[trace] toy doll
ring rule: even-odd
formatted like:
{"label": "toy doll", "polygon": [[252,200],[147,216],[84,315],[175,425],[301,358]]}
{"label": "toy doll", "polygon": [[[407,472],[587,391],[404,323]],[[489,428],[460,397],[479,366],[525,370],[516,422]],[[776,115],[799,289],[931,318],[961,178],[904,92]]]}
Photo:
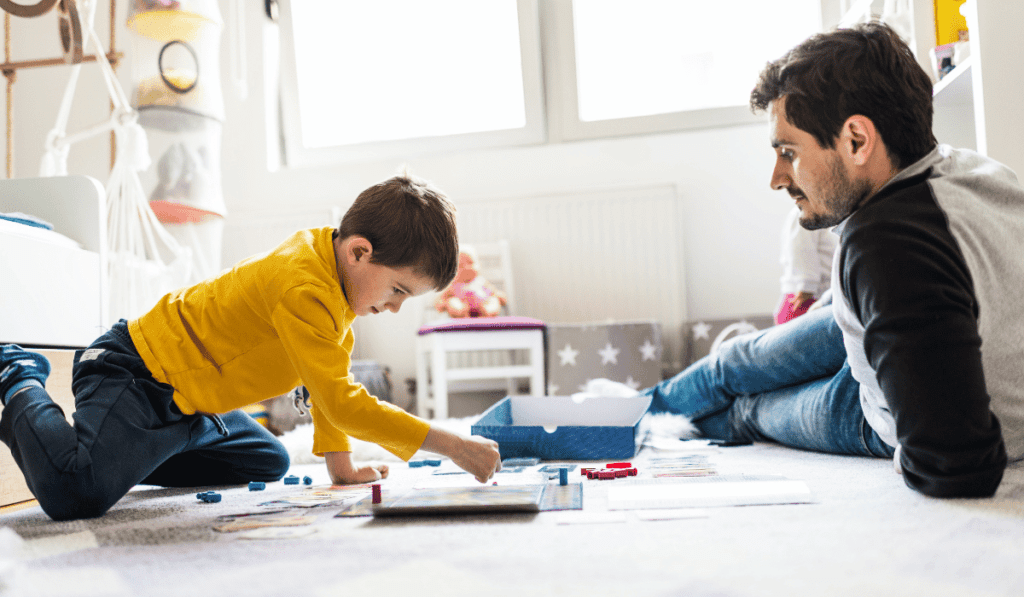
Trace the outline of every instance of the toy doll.
{"label": "toy doll", "polygon": [[435,307],[438,312],[445,313],[454,318],[475,317],[493,317],[498,315],[507,300],[505,294],[479,274],[475,255],[467,249],[460,250],[458,274],[452,284],[442,292],[435,302]]}

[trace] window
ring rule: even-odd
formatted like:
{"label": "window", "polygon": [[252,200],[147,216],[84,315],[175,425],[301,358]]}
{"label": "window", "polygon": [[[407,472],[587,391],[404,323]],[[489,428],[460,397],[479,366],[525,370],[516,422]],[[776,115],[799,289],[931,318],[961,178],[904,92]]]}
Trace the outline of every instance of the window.
{"label": "window", "polygon": [[691,0],[573,0],[558,5],[557,26],[567,55],[560,60],[560,78],[565,99],[559,105],[563,138],[576,139],[723,125],[759,121],[747,108],[749,93],[765,63],[776,58],[808,36],[822,29],[822,0],[733,0],[712,2]]}
{"label": "window", "polygon": [[281,112],[285,162],[291,166],[411,156],[426,153],[584,139],[761,122],[747,107],[749,93],[761,68],[810,35],[839,20],[839,12],[848,0],[391,0],[281,0]]}
{"label": "window", "polygon": [[541,142],[544,138],[538,24],[535,0],[292,0],[282,5],[282,32],[284,36],[283,101],[286,162],[300,164],[412,154],[433,149],[456,149]]}

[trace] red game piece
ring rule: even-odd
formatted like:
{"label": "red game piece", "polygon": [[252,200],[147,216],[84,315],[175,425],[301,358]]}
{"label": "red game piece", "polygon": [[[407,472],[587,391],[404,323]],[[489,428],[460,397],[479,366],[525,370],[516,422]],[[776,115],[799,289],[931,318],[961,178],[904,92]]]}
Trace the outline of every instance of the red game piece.
{"label": "red game piece", "polygon": [[581,476],[589,476],[587,472],[595,470],[595,469],[596,468],[590,467],[585,468],[581,467]]}
{"label": "red game piece", "polygon": [[381,485],[379,484],[371,484],[372,498],[372,504],[379,504],[382,502]]}
{"label": "red game piece", "polygon": [[632,467],[631,462],[616,462],[607,464],[605,468],[622,469],[627,469]]}
{"label": "red game piece", "polygon": [[598,478],[602,480],[611,479],[615,479],[615,471],[610,471],[602,470],[597,472]]}

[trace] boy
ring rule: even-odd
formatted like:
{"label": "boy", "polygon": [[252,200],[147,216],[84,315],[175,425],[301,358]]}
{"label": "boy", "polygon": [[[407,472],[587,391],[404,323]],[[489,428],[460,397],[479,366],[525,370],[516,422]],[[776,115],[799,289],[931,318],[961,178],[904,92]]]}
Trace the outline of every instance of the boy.
{"label": "boy", "polygon": [[56,521],[101,516],[137,483],[182,487],[278,480],[288,471],[289,457],[281,444],[254,420],[235,409],[285,392],[302,383],[311,393],[315,453],[324,455],[332,483],[365,483],[388,476],[387,466],[357,466],[351,458],[348,435],[375,442],[407,461],[420,448],[445,455],[484,483],[501,467],[496,442],[449,433],[375,398],[349,376],[354,317],[398,310],[407,298],[446,287],[457,273],[458,245],[454,207],[440,191],[404,174],[379,183],[360,194],[337,227],[298,231],[271,252],[249,258],[216,277],[166,295],[143,317],[119,323],[76,356],[72,377],[76,408],[73,428],[42,388],[50,369],[46,358],[13,345],[0,346],[0,438],[8,445],[44,511]]}

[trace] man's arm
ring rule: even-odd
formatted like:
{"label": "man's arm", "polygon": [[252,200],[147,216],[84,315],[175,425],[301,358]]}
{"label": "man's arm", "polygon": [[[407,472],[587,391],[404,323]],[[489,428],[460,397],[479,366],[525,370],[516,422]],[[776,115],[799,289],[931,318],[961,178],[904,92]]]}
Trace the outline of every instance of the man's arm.
{"label": "man's arm", "polygon": [[901,451],[900,462],[907,485],[934,497],[973,497],[993,495],[1000,482],[1007,460],[999,423],[990,409],[981,357],[981,341],[977,326],[978,307],[969,270],[943,214],[923,183],[912,187],[900,200],[865,214],[855,214],[844,231],[840,262],[841,284],[853,310],[865,328],[864,349],[895,420]]}

